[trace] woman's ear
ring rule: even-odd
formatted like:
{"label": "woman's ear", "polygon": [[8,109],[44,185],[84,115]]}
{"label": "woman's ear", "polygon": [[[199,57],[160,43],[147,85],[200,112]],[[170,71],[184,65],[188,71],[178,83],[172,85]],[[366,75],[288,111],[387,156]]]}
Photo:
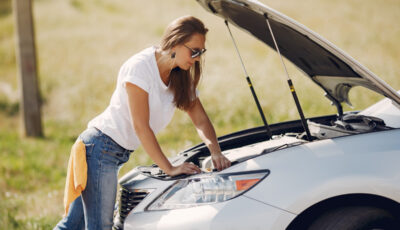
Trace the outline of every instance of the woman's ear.
{"label": "woman's ear", "polygon": [[174,59],[176,55],[176,52],[172,52],[171,57],[171,59]]}

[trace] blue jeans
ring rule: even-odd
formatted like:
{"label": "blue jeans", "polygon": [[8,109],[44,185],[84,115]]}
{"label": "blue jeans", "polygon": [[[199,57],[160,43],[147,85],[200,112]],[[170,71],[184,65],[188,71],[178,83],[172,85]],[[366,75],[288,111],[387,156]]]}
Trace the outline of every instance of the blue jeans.
{"label": "blue jeans", "polygon": [[95,230],[104,229],[111,230],[113,223],[113,215],[117,189],[117,177],[120,167],[129,160],[132,150],[126,150],[96,128],[87,128],[79,137],[85,144],[88,170],[87,173],[87,184],[85,189],[80,196],[75,201],[71,203],[68,214],[60,221],[54,229],[82,229]]}

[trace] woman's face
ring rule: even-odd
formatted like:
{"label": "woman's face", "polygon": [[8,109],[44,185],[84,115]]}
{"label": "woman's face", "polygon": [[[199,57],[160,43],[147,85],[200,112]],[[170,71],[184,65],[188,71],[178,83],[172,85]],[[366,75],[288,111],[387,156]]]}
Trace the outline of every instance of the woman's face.
{"label": "woman's face", "polygon": [[[176,46],[176,48],[174,51],[176,54],[175,58],[176,60],[175,65],[180,67],[180,68],[184,70],[188,70],[196,61],[200,61],[200,57],[201,55],[205,50],[205,36],[201,34],[196,33],[191,36],[189,40],[183,44]],[[192,54],[193,52],[197,52],[200,51],[200,55],[194,58],[192,58]]]}

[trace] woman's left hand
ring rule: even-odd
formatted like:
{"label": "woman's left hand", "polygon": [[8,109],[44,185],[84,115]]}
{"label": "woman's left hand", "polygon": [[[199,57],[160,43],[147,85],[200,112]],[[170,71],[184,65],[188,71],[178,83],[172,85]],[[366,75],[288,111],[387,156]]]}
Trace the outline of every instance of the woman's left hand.
{"label": "woman's left hand", "polygon": [[211,155],[213,164],[215,168],[219,171],[220,171],[231,166],[231,162],[221,153],[214,153],[212,154]]}

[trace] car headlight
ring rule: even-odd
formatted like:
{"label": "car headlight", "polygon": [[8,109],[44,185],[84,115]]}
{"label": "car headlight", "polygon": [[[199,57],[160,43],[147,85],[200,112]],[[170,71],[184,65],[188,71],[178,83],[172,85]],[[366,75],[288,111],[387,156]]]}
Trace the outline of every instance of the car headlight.
{"label": "car headlight", "polygon": [[185,208],[225,201],[236,197],[242,194],[252,188],[269,174],[269,170],[258,170],[256,171],[250,171],[237,173],[217,174],[216,173],[199,175],[198,177],[179,180],[148,206],[147,210],[161,210]]}

